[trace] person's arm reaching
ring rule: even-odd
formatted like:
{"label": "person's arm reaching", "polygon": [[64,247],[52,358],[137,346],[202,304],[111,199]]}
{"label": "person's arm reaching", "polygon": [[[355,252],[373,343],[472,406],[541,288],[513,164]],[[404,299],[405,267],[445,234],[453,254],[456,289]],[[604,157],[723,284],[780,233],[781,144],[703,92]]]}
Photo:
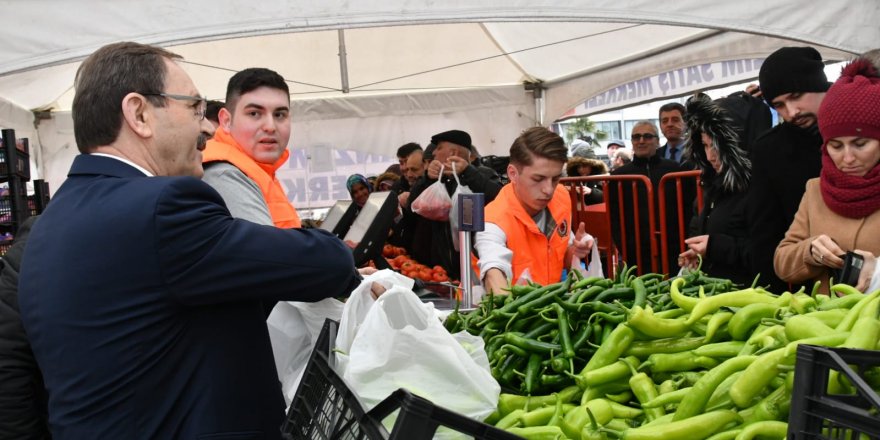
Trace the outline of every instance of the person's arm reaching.
{"label": "person's arm reaching", "polygon": [[487,292],[491,291],[497,294],[506,294],[512,277],[512,261],[513,253],[506,245],[506,235],[502,229],[493,223],[485,223],[485,230],[477,233],[474,245],[480,258],[478,264],[484,287]]}

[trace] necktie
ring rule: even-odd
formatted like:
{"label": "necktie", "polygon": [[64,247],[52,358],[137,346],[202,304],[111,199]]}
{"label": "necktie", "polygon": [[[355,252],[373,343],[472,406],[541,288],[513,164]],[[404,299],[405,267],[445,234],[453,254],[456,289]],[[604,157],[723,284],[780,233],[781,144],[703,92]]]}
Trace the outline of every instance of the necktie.
{"label": "necktie", "polygon": [[676,154],[677,148],[673,146],[670,145],[669,148],[669,159],[672,160],[676,161]]}

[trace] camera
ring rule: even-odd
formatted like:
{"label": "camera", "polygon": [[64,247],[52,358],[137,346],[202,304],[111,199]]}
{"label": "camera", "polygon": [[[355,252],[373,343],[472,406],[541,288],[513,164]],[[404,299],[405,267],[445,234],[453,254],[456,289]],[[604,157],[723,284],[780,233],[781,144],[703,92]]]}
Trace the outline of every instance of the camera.
{"label": "camera", "polygon": [[861,270],[864,263],[864,258],[860,255],[853,252],[847,252],[846,254],[840,257],[844,260],[844,264],[842,268],[834,271],[834,276],[835,282],[843,283],[849,285],[854,286],[858,283]]}

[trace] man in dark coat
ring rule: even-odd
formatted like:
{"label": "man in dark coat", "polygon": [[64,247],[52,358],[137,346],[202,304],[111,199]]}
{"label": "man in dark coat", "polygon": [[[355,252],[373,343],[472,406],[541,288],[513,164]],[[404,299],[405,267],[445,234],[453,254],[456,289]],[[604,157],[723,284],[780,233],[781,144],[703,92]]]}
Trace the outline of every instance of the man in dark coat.
{"label": "man in dark coat", "polygon": [[[443,182],[450,197],[454,194],[457,184],[452,174],[454,167],[462,184],[468,186],[473,193],[483,193],[486,205],[496,197],[502,186],[500,178],[493,169],[482,166],[476,167],[468,160],[472,150],[470,134],[460,130],[451,130],[432,136],[431,141],[436,147],[424,175],[414,184],[410,193],[410,209],[424,190],[439,179]],[[459,252],[455,250],[449,222],[424,219],[415,232],[412,247],[414,252],[413,256],[418,262],[428,265],[439,265],[445,268],[452,279],[460,278],[460,261]]]}
{"label": "man in dark coat", "polygon": [[47,411],[47,397],[41,374],[26,334],[21,322],[19,311],[18,284],[20,264],[26,241],[32,225],[38,217],[34,216],[23,222],[16,234],[14,243],[0,261],[2,268],[0,275],[0,439],[31,440],[50,439]]}
{"label": "man in dark coat", "polygon": [[777,111],[784,122],[768,131],[756,140],[752,153],[752,176],[747,204],[747,216],[749,220],[749,244],[753,272],[760,275],[759,285],[770,285],[772,291],[779,293],[789,289],[788,285],[776,276],[773,265],[774,252],[794,218],[805,190],[806,181],[819,176],[821,168],[821,152],[822,138],[818,130],[816,114],[830,84],[827,80],[821,55],[812,47],[783,47],[766,58],[759,72],[760,89],[764,99]]}
{"label": "man in dark coat", "polygon": [[[671,172],[685,171],[681,165],[673,161],[661,158],[657,153],[659,138],[656,126],[651,121],[638,121],[632,129],[633,161],[613,171],[610,175],[642,175],[649,178],[652,185],[655,210],[655,231],[650,231],[649,224],[647,194],[642,184],[638,185],[637,196],[632,195],[631,185],[624,183],[622,190],[624,205],[624,223],[622,231],[621,226],[617,185],[614,181],[608,186],[606,197],[609,203],[612,236],[626,263],[630,265],[639,265],[639,273],[658,272],[662,271],[662,257],[669,261],[669,272],[674,275],[679,269],[677,263],[682,244],[682,238],[678,231],[679,217],[683,217],[685,228],[690,221],[696,188],[692,180],[683,186],[683,208],[680,213],[676,203],[674,182],[669,182],[666,186],[667,240],[667,255],[661,256],[662,246],[658,235],[656,261],[651,254],[651,238],[660,228],[659,205],[659,184],[662,177]],[[635,222],[636,215],[631,201],[637,197],[639,224],[637,237]],[[624,249],[622,245],[624,236],[627,241]],[[637,253],[636,244],[637,240],[641,250]]]}

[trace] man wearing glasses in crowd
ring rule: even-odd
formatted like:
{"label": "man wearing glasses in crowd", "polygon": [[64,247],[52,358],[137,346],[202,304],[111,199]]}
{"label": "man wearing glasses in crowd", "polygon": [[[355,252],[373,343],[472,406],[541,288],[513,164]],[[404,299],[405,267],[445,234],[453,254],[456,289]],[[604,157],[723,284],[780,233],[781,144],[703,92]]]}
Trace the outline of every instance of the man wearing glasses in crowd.
{"label": "man wearing glasses in crowd", "polygon": [[[652,261],[656,261],[656,272],[662,271],[661,259],[652,259],[650,246],[651,238],[655,234],[649,230],[647,194],[642,184],[638,186],[637,199],[639,224],[637,237],[635,223],[636,214],[632,205],[633,195],[630,183],[624,184],[622,188],[624,208],[624,227],[622,232],[619,206],[618,187],[613,181],[608,188],[608,196],[611,221],[612,236],[626,263],[630,265],[639,265],[641,273],[653,272]],[[662,177],[669,173],[685,170],[677,162],[662,158],[657,152],[659,145],[658,128],[650,121],[639,121],[633,126],[631,138],[633,149],[633,158],[631,162],[612,171],[611,175],[646,175],[652,183],[655,212],[655,228],[659,232],[659,183]],[[684,224],[688,225],[692,213],[690,208],[695,196],[696,188],[694,184],[684,185],[684,213],[679,213],[674,198],[674,184],[668,184],[666,189],[667,195],[666,200],[668,249],[666,257],[670,263],[669,270],[672,275],[678,272],[677,257],[680,252],[678,225],[679,216],[684,216]],[[661,254],[661,243],[657,241],[657,256]],[[635,248],[638,241],[640,248],[640,252]],[[625,250],[623,246],[623,237],[626,241]]]}
{"label": "man wearing glasses in crowd", "polygon": [[262,302],[281,300],[312,301],[349,294],[359,283],[351,252],[339,239],[323,231],[268,227],[232,217],[218,192],[199,179],[203,173],[201,152],[213,129],[205,117],[205,101],[178,62],[179,56],[159,48],[133,43],[116,43],[101,48],[85,60],[77,72],[72,110],[75,136],[80,153],[74,160],[69,175],[33,228],[22,261],[19,286],[21,318],[48,391],[48,417],[53,439],[279,438],[285,405],[275,367]]}

